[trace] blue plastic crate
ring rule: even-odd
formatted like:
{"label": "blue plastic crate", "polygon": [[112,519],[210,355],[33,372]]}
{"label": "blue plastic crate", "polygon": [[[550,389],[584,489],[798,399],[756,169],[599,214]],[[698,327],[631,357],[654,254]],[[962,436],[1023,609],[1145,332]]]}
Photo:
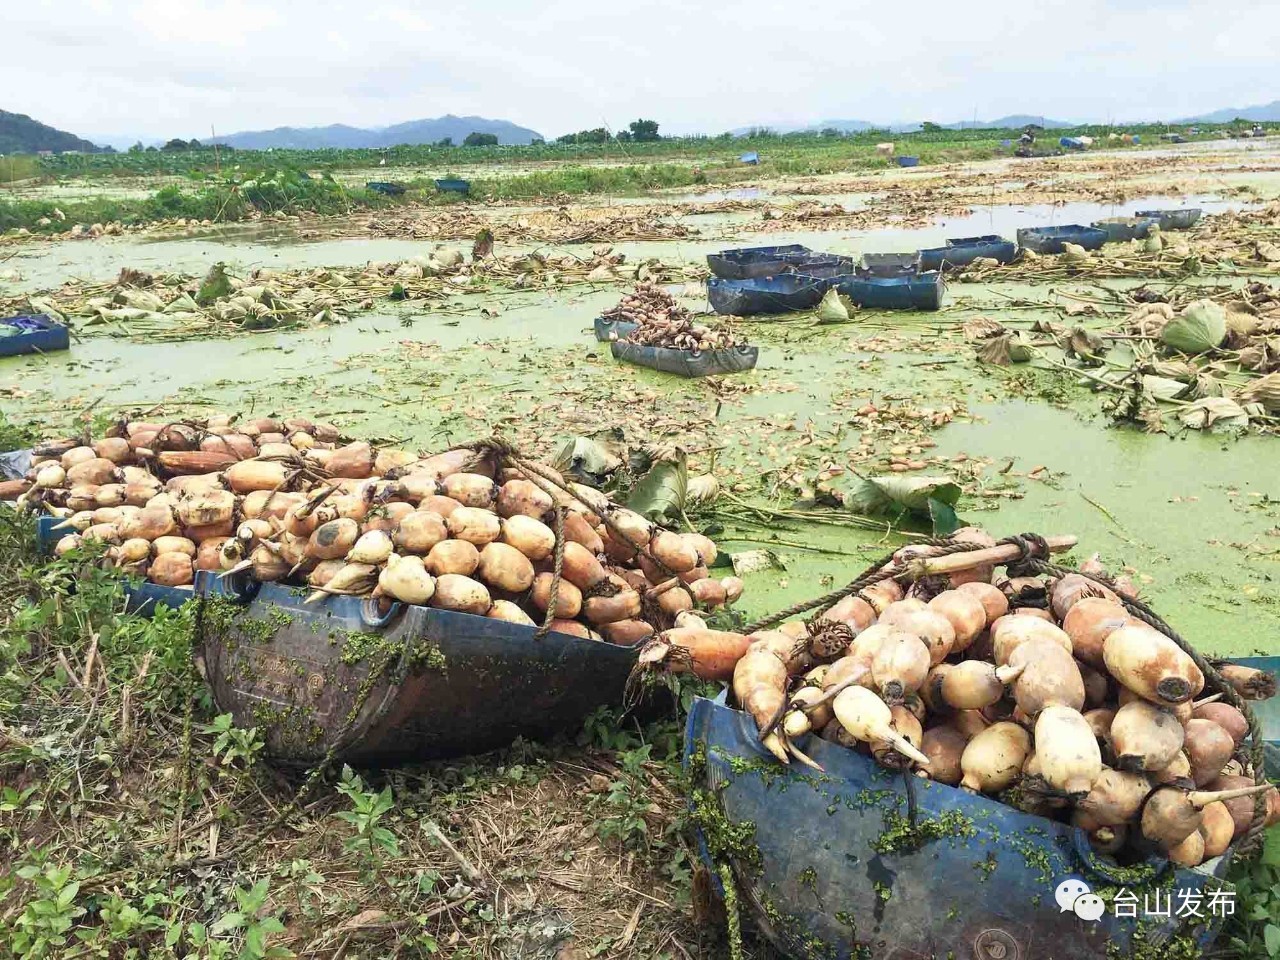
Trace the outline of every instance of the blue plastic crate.
{"label": "blue plastic crate", "polygon": [[11,356],[33,353],[45,353],[70,349],[70,338],[69,329],[65,326],[57,323],[45,315],[19,315],[0,319],[0,325],[19,330],[14,335],[0,335],[0,356]]}

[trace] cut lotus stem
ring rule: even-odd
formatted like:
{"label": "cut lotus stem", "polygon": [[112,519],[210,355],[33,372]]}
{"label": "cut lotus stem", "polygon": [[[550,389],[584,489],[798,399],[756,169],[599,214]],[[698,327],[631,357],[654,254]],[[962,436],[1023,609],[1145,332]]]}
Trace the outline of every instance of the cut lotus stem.
{"label": "cut lotus stem", "polygon": [[784,742],[789,753],[805,765],[819,772],[825,773],[825,769],[819,764],[788,740]]}
{"label": "cut lotus stem", "polygon": [[790,764],[790,758],[786,748],[786,744],[782,737],[775,733],[771,733],[766,736],[761,737],[761,742],[763,746],[781,762],[785,764]]}
{"label": "cut lotus stem", "polygon": [[[991,564],[1007,563],[1018,559],[1022,552],[1016,544],[1005,544],[980,550],[933,558],[920,558],[909,561],[905,566],[909,577],[916,580],[929,576],[947,574]],[[1077,544],[1078,538],[1073,535],[1060,535],[1045,538],[1050,553],[1060,553],[1068,551]]]}
{"label": "cut lotus stem", "polygon": [[681,581],[679,577],[673,577],[648,589],[645,594],[646,598],[655,598],[664,594],[675,587],[680,585]]}
{"label": "cut lotus stem", "polygon": [[1224,801],[1242,797],[1255,795],[1271,789],[1272,785],[1268,783],[1253,786],[1216,791],[1191,791],[1185,796],[1190,804],[1200,810],[1210,803],[1217,801]]}
{"label": "cut lotus stem", "polygon": [[231,568],[220,573],[218,579],[224,578],[251,568],[254,565],[252,559],[245,559]]}
{"label": "cut lotus stem", "polygon": [[842,691],[858,684],[870,671],[870,667],[864,667],[859,673],[835,684],[831,687],[823,691],[821,695],[812,701],[799,707],[804,713],[809,714],[818,708],[834,700]]}
{"label": "cut lotus stem", "polygon": [[878,738],[889,745],[895,750],[915,762],[926,767],[930,765],[930,761],[928,757],[914,746],[904,737],[896,733],[881,734]]}

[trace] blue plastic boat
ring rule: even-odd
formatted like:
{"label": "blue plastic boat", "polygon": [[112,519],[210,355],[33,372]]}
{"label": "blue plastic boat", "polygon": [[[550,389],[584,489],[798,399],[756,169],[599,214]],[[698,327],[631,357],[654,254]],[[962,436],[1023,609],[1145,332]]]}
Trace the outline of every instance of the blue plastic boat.
{"label": "blue plastic boat", "polygon": [[838,277],[817,277],[795,274],[783,274],[775,276],[738,280],[730,280],[713,277],[707,280],[708,300],[717,314],[743,316],[787,313],[811,309],[819,303],[826,292],[836,281]]}
{"label": "blue plastic boat", "polygon": [[1116,217],[1095,221],[1092,225],[1095,229],[1100,229],[1106,232],[1108,242],[1126,242],[1135,239],[1143,239],[1148,236],[1151,224],[1156,221],[1149,218],[1135,217]]}
{"label": "blue plastic boat", "polygon": [[1065,243],[1073,243],[1087,250],[1100,249],[1107,240],[1107,232],[1101,229],[1079,225],[1063,225],[1046,227],[1022,228],[1017,231],[1017,241],[1019,246],[1039,254],[1062,254]]}
{"label": "blue plastic boat", "polygon": [[[1266,774],[1272,780],[1280,779],[1280,695],[1265,700],[1249,702],[1262,727]],[[1263,670],[1280,678],[1280,656],[1255,656],[1229,659],[1231,663]]]}
{"label": "blue plastic boat", "polygon": [[[1172,937],[1178,919],[1142,915],[1143,881],[1193,892],[1220,886],[1228,857],[1220,857],[1192,870],[1177,869],[1161,858],[1120,872],[1111,861],[1093,853],[1084,832],[942,784],[890,772],[859,753],[811,736],[798,745],[827,771],[782,766],[760,746],[754,720],[716,700],[697,699],[686,724],[685,763],[694,793],[691,806],[699,829],[699,849],[707,864],[724,863],[733,869],[740,900],[764,935],[786,956],[800,960],[972,958],[1014,960],[1105,960],[1116,948],[1128,955],[1141,943],[1150,949]],[[1138,919],[1119,918],[1110,910],[1097,922],[1086,922],[1055,904],[1056,885],[1068,877],[1082,879],[1095,892],[1126,886],[1139,897]],[[1194,928],[1202,951],[1210,945],[1217,930],[1212,924]]]}
{"label": "blue plastic boat", "polygon": [[1017,245],[997,235],[985,235],[976,237],[947,239],[945,247],[924,249],[919,252],[920,269],[927,271],[963,267],[980,258],[990,258],[1004,265],[1011,262],[1017,257]]}
{"label": "blue plastic boat", "polygon": [[366,188],[371,191],[389,196],[398,196],[403,195],[406,191],[405,185],[393,182],[383,182],[371,181],[366,183]]}
{"label": "blue plastic boat", "polygon": [[1179,209],[1137,211],[1134,216],[1155,221],[1159,224],[1161,230],[1178,230],[1187,229],[1194,225],[1200,218],[1202,211],[1198,208],[1183,208]]}
{"label": "blue plastic boat", "polygon": [[689,378],[744,372],[755,368],[758,360],[758,347],[742,345],[736,347],[701,351],[635,344],[625,340],[616,340],[611,343],[611,353],[615,359],[662,372]]}
{"label": "blue plastic boat", "polygon": [[[468,614],[396,603],[383,613],[375,601],[339,595],[304,604],[309,590],[202,572],[197,575],[196,592],[200,599],[196,641],[219,712],[232,714],[238,726],[255,726],[264,734],[267,752],[283,764],[313,765],[333,746],[340,761],[368,765],[478,753],[504,746],[519,737],[535,739],[572,732],[597,708],[622,703],[626,681],[636,659],[636,650],[554,632],[536,640],[534,627]],[[370,691],[350,724],[366,680]]]}
{"label": "blue plastic boat", "polygon": [[455,178],[445,178],[443,179],[436,179],[434,183],[438,191],[444,193],[470,194],[470,184],[468,180]]}
{"label": "blue plastic boat", "polygon": [[[150,618],[157,606],[165,606],[176,609],[194,598],[193,587],[169,587],[136,579],[122,578],[121,584],[125,597],[125,608],[127,612]],[[61,521],[56,517],[42,516],[37,519],[37,547],[42,553],[51,554],[57,542],[67,531],[54,531],[53,527]]]}
{"label": "blue plastic boat", "polygon": [[919,252],[907,253],[868,253],[861,256],[857,273],[875,276],[903,276],[917,273],[920,269]]}
{"label": "blue plastic boat", "polygon": [[917,167],[919,164],[919,156],[896,156],[896,162],[899,167],[908,168]]}
{"label": "blue plastic boat", "polygon": [[45,353],[70,349],[70,337],[68,328],[54,321],[46,315],[19,315],[0,319],[0,356],[11,356],[34,353]]}
{"label": "blue plastic boat", "polygon": [[940,308],[945,290],[940,271],[931,271],[923,273],[899,276],[880,276],[860,275],[841,279],[836,285],[837,289],[859,306],[879,309],[918,310],[932,311]]}
{"label": "blue plastic boat", "polygon": [[708,254],[706,258],[709,269],[714,276],[727,279],[745,279],[763,276],[772,276],[782,272],[788,264],[820,255],[802,244],[783,245],[725,249],[713,254]]}
{"label": "blue plastic boat", "polygon": [[1059,138],[1059,145],[1067,149],[1082,151],[1086,148],[1086,144],[1081,139],[1074,137],[1063,136]]}
{"label": "blue plastic boat", "polygon": [[632,322],[611,320],[604,317],[597,317],[594,322],[594,331],[597,341],[606,342],[625,338],[640,325]]}
{"label": "blue plastic boat", "polygon": [[751,279],[789,273],[826,276],[851,272],[854,264],[853,258],[818,252],[798,244],[781,246],[731,249],[707,255],[708,266],[714,276],[725,279]]}

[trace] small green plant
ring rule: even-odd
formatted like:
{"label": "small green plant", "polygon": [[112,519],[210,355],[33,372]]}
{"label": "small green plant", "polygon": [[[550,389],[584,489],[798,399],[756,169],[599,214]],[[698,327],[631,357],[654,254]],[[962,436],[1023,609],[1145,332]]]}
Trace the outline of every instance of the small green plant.
{"label": "small green plant", "polygon": [[395,806],[390,786],[377,793],[367,790],[363,781],[349,766],[344,765],[341,780],[336,789],[351,801],[353,809],[336,813],[339,818],[351,824],[355,829],[355,835],[345,841],[345,849],[361,854],[371,861],[376,861],[381,852],[394,856],[399,854],[399,842],[390,830],[380,825],[380,820]]}
{"label": "small green plant", "polygon": [[1235,913],[1226,921],[1220,942],[1227,943],[1235,960],[1275,960],[1280,957],[1280,832],[1269,831],[1261,853],[1255,860],[1238,862],[1235,873],[1228,878],[1235,884],[1236,902]]}
{"label": "small green plant", "polygon": [[43,870],[33,864],[18,868],[17,874],[21,879],[33,881],[36,894],[30,898],[14,924],[12,941],[9,945],[15,955],[32,960],[61,955],[68,942],[68,935],[78,919],[85,914],[85,910],[75,904],[81,883],[72,879],[73,867],[47,865]]}
{"label": "small green plant", "polygon": [[[276,917],[267,913],[266,906],[269,889],[268,881],[264,879],[258,881],[247,891],[237,886],[233,891],[239,909],[225,914],[209,928],[209,933],[215,935],[230,933],[238,934],[241,939],[241,948],[236,960],[276,960],[295,956],[293,952],[281,946],[268,946],[267,941],[268,936],[285,931],[284,924]],[[229,956],[228,953],[211,949],[213,941],[196,946],[206,945],[209,956]],[[206,941],[202,928],[198,933],[199,940]]]}
{"label": "small green plant", "polygon": [[242,762],[245,767],[251,767],[256,761],[264,745],[256,727],[240,728],[234,726],[233,716],[229,714],[220,714],[209,724],[201,725],[202,732],[216,736],[212,752],[218,757],[222,766],[232,766]]}
{"label": "small green plant", "polygon": [[610,809],[597,823],[597,834],[604,840],[616,839],[625,847],[640,848],[647,845],[649,838],[649,825],[644,815],[650,811],[650,803],[638,776],[650,756],[652,745],[644,744],[633,749],[619,752],[618,759],[626,775],[611,782],[604,800]]}

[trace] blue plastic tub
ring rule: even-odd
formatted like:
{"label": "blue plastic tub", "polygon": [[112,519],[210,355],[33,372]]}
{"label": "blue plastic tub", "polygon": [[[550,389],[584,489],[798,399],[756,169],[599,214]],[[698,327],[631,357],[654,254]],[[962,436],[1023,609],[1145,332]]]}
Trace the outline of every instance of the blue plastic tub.
{"label": "blue plastic tub", "polygon": [[1078,138],[1064,136],[1059,138],[1059,145],[1067,149],[1083,151],[1086,148],[1086,144]]}
{"label": "blue plastic tub", "polygon": [[[866,957],[917,960],[949,957],[984,960],[1104,960],[1115,947],[1128,954],[1134,947],[1139,920],[1106,915],[1089,923],[1054,903],[1056,886],[1068,876],[1083,880],[1095,892],[1127,886],[1136,894],[1146,945],[1163,943],[1174,933],[1175,919],[1143,916],[1138,871],[1177,890],[1200,891],[1222,885],[1226,856],[1191,870],[1175,870],[1162,858],[1121,874],[1112,862],[1093,853],[1084,832],[942,784],[911,777],[909,782],[856,752],[811,736],[798,746],[824,767],[825,773],[779,764],[760,744],[753,719],[716,701],[697,699],[686,724],[685,764],[694,792],[691,807],[701,829],[710,816],[714,831],[699,830],[699,849],[706,863],[725,862],[733,869],[741,901],[765,936],[784,954],[796,960],[847,960]],[[1195,929],[1201,951],[1211,945],[1217,926]]]}
{"label": "blue plastic tub", "polygon": [[[1272,780],[1280,779],[1280,695],[1266,700],[1251,701],[1250,705],[1262,727],[1266,774]],[[1230,659],[1231,663],[1263,670],[1275,676],[1280,676],[1280,656],[1256,656]]]}
{"label": "blue plastic tub", "polygon": [[714,276],[726,279],[749,279],[779,275],[785,273],[800,273],[810,275],[850,272],[853,265],[852,258],[817,252],[796,243],[787,246],[732,249],[707,255],[708,266]]}
{"label": "blue plastic tub", "polygon": [[903,276],[917,273],[920,268],[920,257],[919,252],[904,253],[868,253],[861,256],[857,273],[876,276]]}
{"label": "blue plastic tub", "polygon": [[[169,587],[134,579],[122,578],[121,585],[125,595],[126,611],[149,618],[157,606],[165,606],[176,609],[194,598],[193,587]],[[67,531],[54,531],[53,527],[61,521],[57,517],[43,516],[37,519],[37,546],[42,553],[51,553],[57,542]]]}
{"label": "blue plastic tub", "polygon": [[12,356],[33,353],[45,353],[70,349],[70,337],[68,328],[54,321],[46,315],[18,315],[0,319],[0,326],[19,332],[11,334],[0,332],[0,356]]}
{"label": "blue plastic tub", "polygon": [[[554,632],[535,640],[535,627],[439,609],[394,603],[384,613],[374,601],[337,595],[305,604],[309,590],[199,572],[195,590],[200,599],[196,641],[219,712],[232,713],[238,726],[258,726],[270,755],[284,764],[313,765],[333,747],[339,761],[369,765],[479,753],[504,746],[517,738],[540,739],[575,731],[594,710],[622,703],[626,681],[636,659],[636,650]],[[369,693],[360,706],[360,687],[368,681]],[[387,669],[373,672],[385,660]]]}
{"label": "blue plastic tub", "polygon": [[1095,229],[1100,229],[1106,232],[1108,242],[1126,242],[1135,239],[1142,239],[1148,236],[1150,228],[1154,220],[1149,218],[1135,217],[1115,217],[1097,221],[1092,224]]}
{"label": "blue plastic tub", "polygon": [[940,309],[945,289],[940,271],[931,271],[907,276],[858,276],[841,279],[836,285],[838,290],[860,306],[882,309],[933,311]]}
{"label": "blue plastic tub", "polygon": [[607,342],[624,338],[640,326],[632,322],[611,320],[603,317],[597,317],[594,322],[594,332],[597,340],[601,342]]}
{"label": "blue plastic tub", "polygon": [[814,251],[801,244],[784,245],[726,249],[706,256],[708,267],[714,276],[727,279],[745,279],[762,276],[771,276],[782,272],[787,264],[818,255]]}
{"label": "blue plastic tub", "polygon": [[979,258],[990,258],[1004,265],[1011,262],[1017,257],[1017,245],[997,235],[987,235],[976,237],[947,239],[945,247],[924,249],[919,252],[920,269],[926,271],[941,270],[966,266]]}
{"label": "blue plastic tub", "polygon": [[919,156],[896,156],[896,162],[899,167],[906,168],[917,167],[919,164]]}
{"label": "blue plastic tub", "polygon": [[443,179],[436,179],[434,183],[438,191],[444,193],[450,193],[469,194],[470,188],[469,180],[453,178],[445,178]]}
{"label": "blue plastic tub", "polygon": [[758,165],[759,161],[759,157],[758,152],[749,152],[741,155],[739,159],[741,163],[749,165]]}
{"label": "blue plastic tub", "polygon": [[406,188],[403,184],[392,182],[381,182],[371,181],[366,183],[366,188],[371,191],[383,194],[389,196],[398,196],[402,195],[406,192]]}
{"label": "blue plastic tub", "polygon": [[736,280],[729,280],[713,277],[707,280],[708,300],[717,314],[743,316],[794,312],[811,309],[819,303],[826,292],[840,277],[818,277],[796,274],[783,274],[778,276]]}
{"label": "blue plastic tub", "polygon": [[758,347],[743,345],[731,348],[700,351],[634,344],[625,340],[616,340],[611,343],[612,356],[617,360],[675,375],[690,378],[744,372],[755,368],[758,360]]}
{"label": "blue plastic tub", "polygon": [[1069,242],[1078,245],[1087,250],[1095,250],[1101,248],[1108,238],[1107,232],[1101,229],[1074,224],[1048,227],[1022,228],[1017,231],[1017,241],[1019,246],[1039,254],[1059,254],[1063,252],[1064,244]]}
{"label": "blue plastic tub", "polygon": [[1159,225],[1161,230],[1178,230],[1187,229],[1194,225],[1200,218],[1202,211],[1198,208],[1183,208],[1179,209],[1137,211],[1135,217],[1156,221]]}

